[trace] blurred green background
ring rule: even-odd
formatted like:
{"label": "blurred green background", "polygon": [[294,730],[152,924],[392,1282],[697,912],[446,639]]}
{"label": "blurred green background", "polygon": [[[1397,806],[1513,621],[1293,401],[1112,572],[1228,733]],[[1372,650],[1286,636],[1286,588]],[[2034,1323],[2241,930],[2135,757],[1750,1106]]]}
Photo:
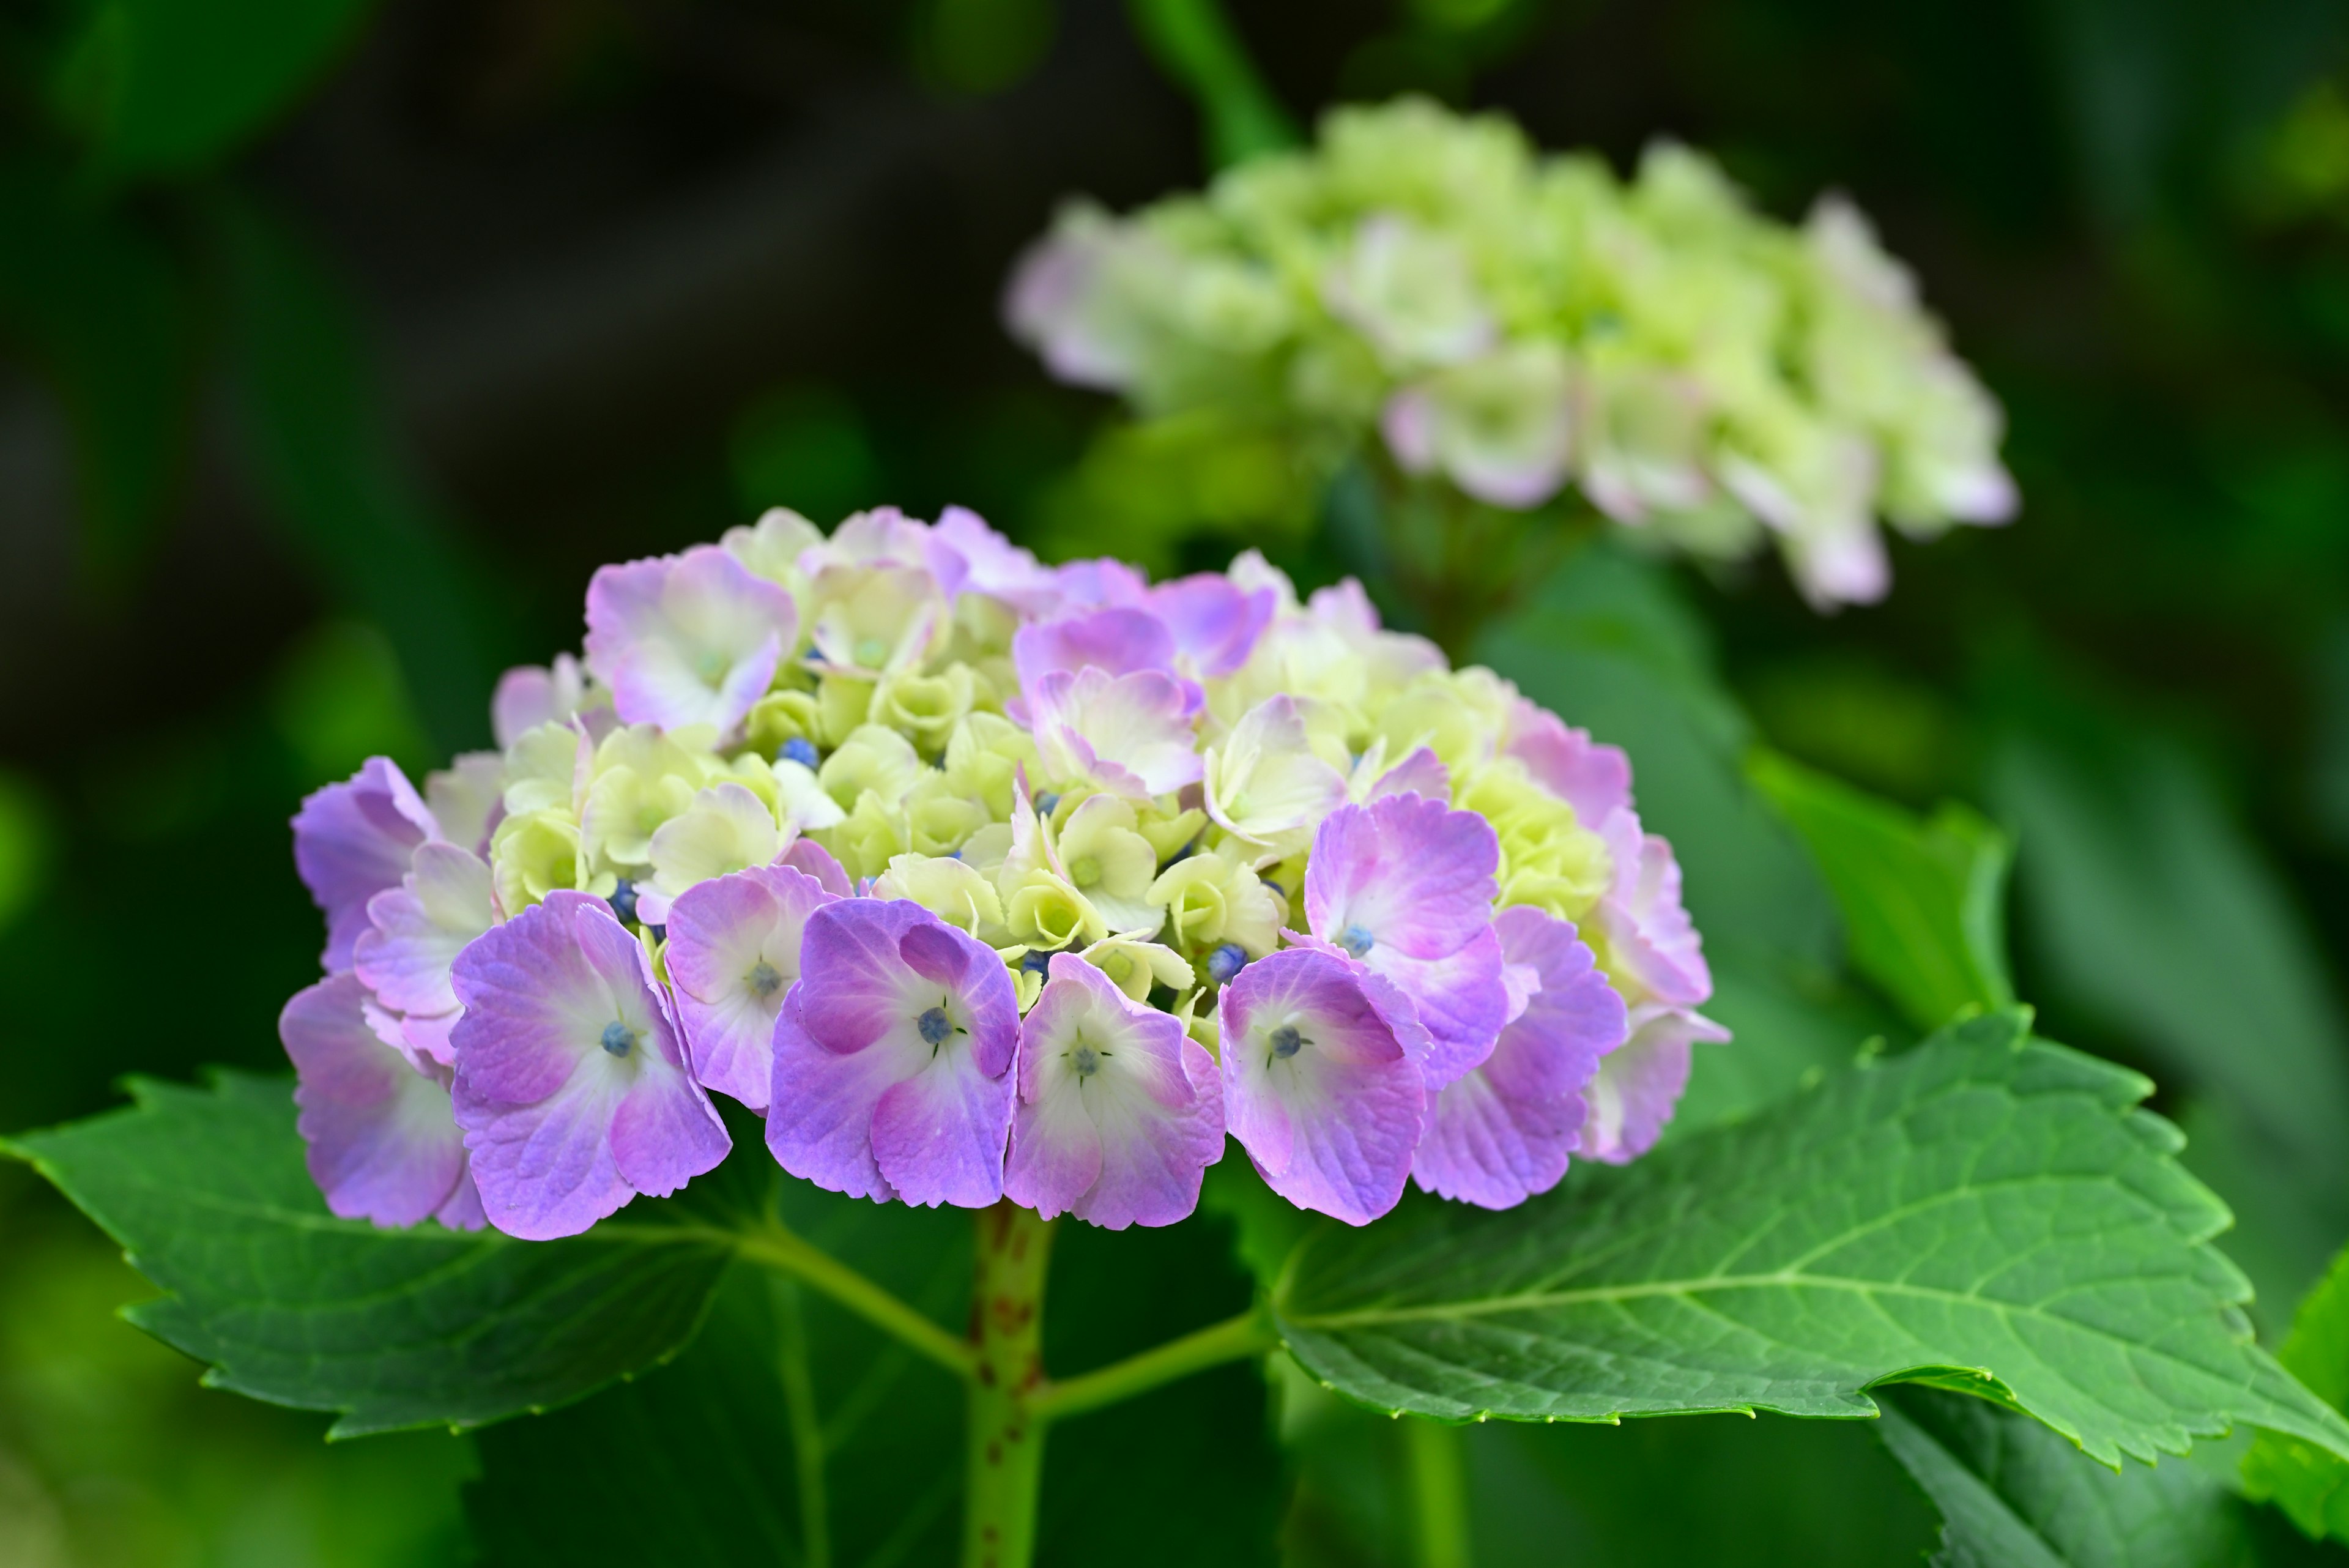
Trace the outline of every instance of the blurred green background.
{"label": "blurred green background", "polygon": [[[996,326],[1009,262],[1070,192],[1129,206],[1307,125],[1319,106],[1412,89],[1515,112],[1540,142],[1630,158],[1657,134],[1705,145],[1782,217],[1837,186],[1868,210],[2009,410],[2022,521],[1896,552],[1891,600],[1820,620],[1769,565],[1712,576],[1586,551],[1481,648],[1567,718],[1632,745],[1651,819],[1677,839],[1739,1043],[1703,1059],[1683,1123],[1734,1113],[1902,1025],[1847,950],[1820,876],[1745,777],[1755,741],[1910,807],[1969,800],[2014,835],[2017,984],[2051,1035],[2146,1068],[2241,1224],[2225,1245],[2258,1282],[2266,1338],[2349,1229],[2349,1067],[2339,964],[2349,928],[2349,13],[2312,0],[1863,4],[1843,0],[1286,0],[1230,5],[1228,28],[1180,0],[26,0],[0,16],[0,988],[7,1004],[0,1131],[102,1109],[120,1075],[276,1064],[275,1009],[315,971],[318,923],[292,872],[285,821],[300,794],[383,750],[416,771],[486,740],[496,670],[577,642],[579,593],[595,565],[709,538],[772,502],[825,519],[882,499],[924,514],[961,501],[1038,547],[1213,565],[1250,541],[1314,580],[1353,566],[1341,504],[1303,509],[1120,440],[1103,400],[1051,386]],[[0,1563],[382,1565],[462,1561],[474,1442],[429,1433],[326,1448],[322,1420],[199,1389],[192,1366],[109,1315],[143,1287],[107,1242],[23,1168],[0,1163]],[[1482,1561],[1915,1562],[1932,1516],[1862,1430],[1723,1418],[1611,1429],[1475,1433]],[[1293,1393],[1287,1554],[1298,1563],[1388,1562],[1395,1440]]]}

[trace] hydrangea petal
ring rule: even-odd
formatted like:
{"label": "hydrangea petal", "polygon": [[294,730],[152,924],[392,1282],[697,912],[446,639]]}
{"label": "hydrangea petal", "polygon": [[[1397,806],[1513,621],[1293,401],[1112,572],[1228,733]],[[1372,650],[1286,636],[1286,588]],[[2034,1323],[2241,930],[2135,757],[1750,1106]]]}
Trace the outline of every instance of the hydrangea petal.
{"label": "hydrangea petal", "polygon": [[1589,1109],[1581,1137],[1581,1152],[1608,1163],[1625,1164],[1651,1147],[1671,1118],[1688,1081],[1694,1042],[1727,1042],[1730,1033],[1713,1021],[1691,1011],[1649,1002],[1630,1009],[1629,1040],[1607,1057],[1584,1094]]}
{"label": "hydrangea petal", "polygon": [[730,1144],[722,1124],[689,1072],[667,996],[656,984],[643,950],[599,898],[559,889],[540,904],[483,935],[459,955],[451,977],[465,1012],[451,1034],[457,1060],[454,1100],[488,1214],[500,1229],[529,1240],[576,1234],[641,1193],[663,1196],[720,1162]]}
{"label": "hydrangea petal", "polygon": [[785,998],[799,978],[802,934],[810,914],[836,897],[813,878],[786,866],[760,866],[700,883],[678,897],[668,913],[666,958],[688,1052],[697,1079],[758,1111],[768,1106],[772,1076],[772,1043]]}
{"label": "hydrangea petal", "polygon": [[296,871],[326,917],[328,935],[321,963],[330,972],[350,969],[357,940],[368,928],[367,903],[378,893],[398,886],[408,872],[413,849],[427,838],[438,836],[438,826],[428,806],[396,763],[378,755],[368,759],[351,779],[324,787],[306,797],[293,822]]}
{"label": "hydrangea petal", "polygon": [[1032,701],[1036,742],[1048,774],[1056,780],[1091,779],[1117,793],[1138,799],[1175,791],[1200,779],[1203,763],[1195,749],[1189,705],[1178,681],[1163,672],[1146,670],[1115,677],[1095,667],[1073,673],[1055,671],[1041,677]]}
{"label": "hydrangea petal", "polygon": [[587,592],[587,667],[611,688],[619,720],[626,723],[651,722],[667,728],[706,723],[723,732],[737,725],[768,688],[779,660],[796,642],[799,611],[789,591],[754,574],[719,545],[701,545],[678,555],[599,568]]}
{"label": "hydrangea petal", "polygon": [[777,1037],[767,1141],[786,1169],[833,1189],[871,1197],[877,1178],[910,1204],[980,1207],[999,1198],[1014,1086],[1010,1071],[1019,1026],[1015,995],[1001,960],[993,950],[910,902],[861,898],[829,903],[809,916],[802,945],[802,980]]}
{"label": "hydrangea petal", "polygon": [[1378,1217],[1398,1202],[1423,1128],[1426,1096],[1420,1073],[1389,1014],[1378,1005],[1354,966],[1324,952],[1293,948],[1248,963],[1219,994],[1218,1025],[1226,1123],[1272,1189],[1294,1203],[1360,1226]]}
{"label": "hydrangea petal", "polygon": [[1004,1178],[1006,1195],[1049,1219],[1065,1211],[1108,1229],[1170,1224],[1195,1210],[1204,1168],[1221,1156],[1225,1130],[1221,1087],[1214,1061],[1171,1014],[1131,1002],[1103,972],[1081,957],[1062,952],[1051,958],[1047,983],[1023,1023],[1019,1042],[1019,1098]]}
{"label": "hydrangea petal", "polygon": [[1606,940],[1611,968],[1634,989],[1634,1001],[1656,1000],[1671,1006],[1691,1008],[1702,1005],[1712,995],[1712,980],[1698,932],[1682,902],[1681,873],[1669,842],[1661,836],[1644,833],[1635,814],[1625,808],[1611,815],[1600,826],[1615,867],[1614,881],[1596,913],[1596,922]]}
{"label": "hydrangea petal", "polygon": [[1623,1044],[1629,1026],[1627,1011],[1571,924],[1532,908],[1503,909],[1494,925],[1512,972],[1531,973],[1535,986],[1522,1011],[1503,1031],[1489,1058],[1434,1096],[1423,1140],[1413,1157],[1413,1180],[1424,1190],[1493,1209],[1506,1209],[1557,1185],[1577,1145],[1588,1108],[1582,1093],[1609,1053]]}
{"label": "hydrangea petal", "polygon": [[1313,750],[1294,699],[1279,694],[1251,708],[1221,745],[1212,749],[1204,766],[1205,805],[1209,816],[1229,831],[1267,849],[1276,858],[1306,847],[1317,826],[1346,799],[1346,778]]}
{"label": "hydrangea petal", "polygon": [[1278,607],[1278,595],[1269,587],[1245,589],[1223,573],[1203,573],[1153,587],[1145,602],[1151,613],[1165,626],[1185,673],[1201,680],[1227,677],[1244,666]]}
{"label": "hydrangea petal", "polygon": [[295,1096],[308,1168],[335,1214],[386,1226],[408,1226],[441,1212],[446,1222],[462,1227],[462,1205],[451,1206],[467,1177],[465,1143],[452,1115],[448,1086],[379,1039],[364,1016],[365,988],[354,975],[342,972],[295,993],[280,1014],[279,1035],[298,1073]]}
{"label": "hydrangea petal", "polygon": [[490,929],[495,919],[489,866],[471,850],[435,839],[422,843],[412,852],[412,867],[399,885],[377,894],[367,904],[371,927],[354,944],[355,972],[382,1005],[404,1013],[434,1015],[451,1012],[460,1005],[450,980],[450,965],[466,944]]}

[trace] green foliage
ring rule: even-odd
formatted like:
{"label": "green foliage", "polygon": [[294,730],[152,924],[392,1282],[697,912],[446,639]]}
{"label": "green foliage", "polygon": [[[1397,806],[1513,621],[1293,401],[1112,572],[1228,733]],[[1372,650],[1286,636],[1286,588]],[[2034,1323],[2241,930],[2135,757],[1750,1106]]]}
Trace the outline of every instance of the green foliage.
{"label": "green foliage", "polygon": [[[2274,1501],[2304,1532],[2349,1543],[2349,1462],[2321,1446],[2287,1434],[2262,1432],[2243,1462],[2243,1480],[2251,1497]],[[2318,1397],[2338,1409],[2349,1410],[2349,1251],[2344,1251],[2299,1308],[2291,1335],[2279,1353],[2279,1360]]]}
{"label": "green foliage", "polygon": [[1294,122],[1263,81],[1216,0],[1128,0],[1128,11],[1137,32],[1163,70],[1199,101],[1203,120],[1203,139],[1209,166],[1218,169],[1261,153],[1293,146],[1300,140]]}
{"label": "green foliage", "polygon": [[2005,964],[2002,900],[2011,847],[1994,826],[1962,805],[1946,803],[1928,820],[1773,753],[1758,752],[1748,761],[1748,775],[1803,838],[1834,894],[1843,917],[1852,966],[1900,1006],[1911,1023],[1930,1032],[1969,1008],[1986,1010],[2011,1005],[2015,998]]}
{"label": "green foliage", "polygon": [[[286,1080],[228,1073],[202,1090],[134,1079],[134,1106],[0,1145],[35,1166],[106,1230],[165,1295],[129,1309],[135,1324],[211,1366],[209,1384],[277,1403],[337,1412],[336,1436],[429,1425],[470,1426],[567,1402],[672,1355],[691,1335],[731,1251],[726,1238],[697,1225],[685,1202],[643,1203],[586,1236],[554,1243],[520,1243],[497,1232],[458,1233],[429,1225],[395,1231],[332,1218],[305,1168]],[[707,1181],[700,1200],[724,1199],[723,1184]]]}
{"label": "green foliage", "polygon": [[1944,1535],[1935,1568],[2236,1568],[2257,1561],[2241,1505],[2220,1475],[2175,1459],[2150,1468],[2128,1465],[2116,1474],[2091,1462],[2064,1438],[2031,1419],[1961,1395],[1928,1389],[1888,1389],[1882,1395],[1881,1438],[1941,1511]]}
{"label": "green foliage", "polygon": [[1584,1172],[1555,1193],[1498,1215],[1423,1203],[1371,1231],[1319,1231],[1294,1260],[1274,1303],[1289,1347],[1313,1374],[1367,1404],[1455,1418],[1611,1420],[1627,1415],[1762,1409],[1816,1417],[1872,1416],[1871,1386],[1903,1381],[1981,1389],[2035,1416],[2103,1461],[2177,1451],[2243,1420],[2349,1452],[2349,1426],[2250,1343],[2240,1309],[2249,1288],[2208,1241],[2227,1223],[2224,1207],[2175,1164],[2175,1129],[2136,1106],[2151,1086],[2136,1075],[2033,1038],[2012,1012],[1957,1025],[1911,1054],[1847,1074],[1762,1119],[1692,1137],[1620,1171]]}
{"label": "green foliage", "polygon": [[286,110],[354,34],[369,0],[97,0],[57,64],[51,91],[59,109],[88,139],[96,165],[113,176],[181,175],[212,164]]}

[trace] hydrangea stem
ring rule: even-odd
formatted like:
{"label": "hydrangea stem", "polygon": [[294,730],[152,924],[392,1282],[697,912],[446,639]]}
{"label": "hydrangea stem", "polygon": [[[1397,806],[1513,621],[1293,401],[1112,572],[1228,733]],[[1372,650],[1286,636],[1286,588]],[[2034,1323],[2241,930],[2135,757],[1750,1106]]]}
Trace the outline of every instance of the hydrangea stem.
{"label": "hydrangea stem", "polygon": [[1007,1200],[977,1213],[977,1252],[971,1337],[978,1352],[968,1395],[967,1493],[963,1561],[966,1568],[1027,1568],[1032,1555],[1042,1456],[1042,1424],[1030,1409],[1029,1397],[1044,1380],[1040,1349],[1042,1308],[1052,1224]]}
{"label": "hydrangea stem", "polygon": [[1471,1552],[1464,1428],[1414,1417],[1402,1423],[1412,1488],[1416,1568],[1471,1568]]}

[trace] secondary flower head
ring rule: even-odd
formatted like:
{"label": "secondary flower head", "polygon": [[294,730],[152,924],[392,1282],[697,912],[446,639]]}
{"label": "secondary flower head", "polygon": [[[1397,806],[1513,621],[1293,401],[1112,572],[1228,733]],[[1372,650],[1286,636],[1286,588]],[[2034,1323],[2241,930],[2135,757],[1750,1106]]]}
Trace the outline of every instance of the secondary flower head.
{"label": "secondary flower head", "polygon": [[2002,416],[1858,211],[1831,193],[1796,227],[1755,211],[1708,158],[1669,142],[1651,147],[1627,180],[1589,154],[1540,156],[1509,121],[1406,99],[1330,111],[1315,147],[1252,160],[1221,173],[1204,192],[1174,196],[1123,218],[1078,202],[1022,258],[1006,289],[1006,325],[1063,380],[1122,393],[1143,420],[1211,420],[1286,445],[1292,469],[1319,480],[1374,443],[1401,472],[1511,512],[1547,507],[1570,488],[1606,517],[1696,556],[1741,556],[1774,543],[1817,607],[1881,597],[1889,583],[1878,518],[1915,538],[2013,516],[2017,494],[1998,457]]}
{"label": "secondary flower head", "polygon": [[[1433,643],[1386,629],[1358,584],[1305,593],[1257,555],[1164,585],[1114,560],[1042,566],[965,512],[931,524],[883,507],[822,532],[781,509],[715,546],[600,572],[589,595],[589,659],[512,674],[499,688],[500,752],[468,756],[417,791],[383,758],[307,801],[296,824],[297,864],[329,918],[331,977],[286,1012],[315,1172],[336,1210],[387,1224],[478,1217],[525,1239],[575,1234],[640,1194],[668,1194],[729,1152],[713,1092],[765,1115],[764,1157],[821,1186],[881,1201],[984,1206],[1001,1198],[1107,1227],[1168,1224],[1188,1214],[1227,1133],[1290,1202],[1363,1224],[1395,1204],[1409,1179],[1444,1196],[1499,1207],[1554,1185],[1570,1158],[1631,1159],[1660,1137],[1686,1081],[1711,983],[1670,846],[1638,818],[1628,761],[1481,670],[1453,670]],[[1380,318],[1422,360],[1442,342],[1430,325]],[[1398,252],[1348,284],[1371,310],[1375,270],[1425,262]]]}
{"label": "secondary flower head", "polygon": [[668,997],[657,983],[642,948],[602,899],[560,890],[474,941],[455,961],[452,982],[465,1012],[451,1033],[457,1058],[454,1106],[488,1215],[500,1229],[528,1240],[576,1234],[641,1194],[665,1196],[720,1162],[730,1144],[723,1125],[688,1071]]}

